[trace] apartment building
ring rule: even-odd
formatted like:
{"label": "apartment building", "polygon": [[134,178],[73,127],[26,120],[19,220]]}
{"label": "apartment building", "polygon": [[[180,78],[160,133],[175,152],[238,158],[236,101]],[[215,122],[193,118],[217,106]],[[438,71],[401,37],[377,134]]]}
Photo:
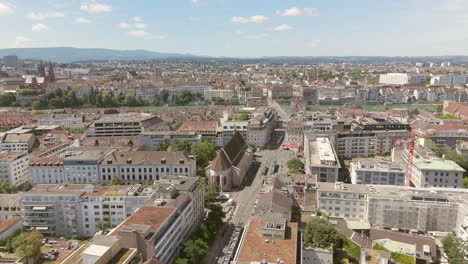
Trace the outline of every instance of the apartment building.
{"label": "apartment building", "polygon": [[5,135],[4,133],[0,144],[0,151],[25,152],[24,151],[28,152],[32,150],[33,146],[34,146],[35,138],[34,134],[30,133],[6,133]]}
{"label": "apartment building", "polygon": [[100,181],[99,165],[106,155],[114,151],[114,149],[109,147],[94,147],[92,148],[80,147],[74,149],[70,152],[66,154],[63,161],[64,173],[64,182],[87,183],[91,183],[96,184]]}
{"label": "apartment building", "polygon": [[372,157],[376,155],[376,134],[365,131],[349,131],[349,132],[336,133],[336,144],[337,154],[339,158],[346,159],[357,158]]}
{"label": "apartment building", "polygon": [[147,187],[140,184],[135,185],[119,186],[99,186],[87,187],[86,191],[80,198],[80,209],[83,216],[82,222],[80,223],[82,232],[85,237],[93,236],[96,232],[96,222],[102,220],[111,224],[111,227],[116,227],[128,217],[137,209],[142,206],[151,196],[154,192],[151,186]]}
{"label": "apartment building", "polygon": [[65,180],[64,167],[63,163],[64,157],[50,156],[52,157],[31,157],[29,164],[29,179],[30,183],[35,184],[57,184],[66,182]]}
{"label": "apartment building", "polygon": [[170,145],[176,140],[184,141],[186,140],[192,144],[197,143],[201,143],[203,138],[202,134],[198,134],[194,131],[145,131],[139,137],[140,145],[152,150],[155,150],[158,144],[165,144]]}
{"label": "apartment building", "polygon": [[413,158],[413,163],[411,177],[410,181],[413,186],[420,187],[438,187],[461,188],[462,184],[463,176],[465,170],[452,160],[439,159],[435,158],[430,159],[418,158]]}
{"label": "apartment building", "polygon": [[287,144],[294,145],[303,146],[304,142],[304,123],[299,121],[289,121],[285,129],[285,138],[284,142]]}
{"label": "apartment building", "polygon": [[341,182],[330,183],[328,182],[319,182],[317,185],[317,206],[319,211],[327,213],[330,217],[343,218],[349,220],[367,220],[368,214],[368,196],[366,186],[362,185],[357,185],[345,184]]}
{"label": "apartment building", "polygon": [[99,166],[100,176],[99,181],[109,184],[114,176],[119,177],[123,183],[127,184],[138,183],[142,184],[148,181],[158,181],[163,178],[170,176],[185,176],[192,177],[196,176],[196,162],[194,157],[187,151],[180,151],[176,152],[170,151],[113,151],[107,155],[100,161]]}
{"label": "apartment building", "polygon": [[420,76],[415,75],[407,73],[388,73],[386,74],[380,74],[379,79],[379,83],[381,84],[394,85],[402,85],[412,83],[420,83],[422,80]]}
{"label": "apartment building", "polygon": [[229,101],[234,97],[234,92],[233,90],[223,89],[215,90],[207,90],[203,91],[203,94],[205,101],[215,101],[216,99],[220,99],[224,100]]}
{"label": "apartment building", "polygon": [[104,137],[127,136],[137,136],[146,130],[163,123],[163,121],[158,117],[143,113],[120,113],[122,114],[110,115],[105,115],[96,121],[90,126],[86,132],[86,136],[91,137]]}
{"label": "apartment building", "polygon": [[431,78],[430,84],[433,85],[457,85],[457,84],[461,85],[468,84],[468,75],[442,75],[438,76],[435,76]]}
{"label": "apartment building", "polygon": [[392,162],[384,161],[361,160],[357,160],[350,163],[349,168],[350,173],[351,183],[356,184],[371,184],[394,185],[405,185],[405,175],[406,175],[404,167],[401,164]]}
{"label": "apartment building", "polygon": [[338,172],[341,166],[334,148],[333,145],[328,138],[324,137],[316,137],[310,134],[306,134],[304,140],[304,150],[305,166],[305,170],[307,174],[313,174],[317,175],[317,181],[322,182],[334,182],[338,181]]}
{"label": "apartment building", "polygon": [[29,180],[28,166],[29,158],[27,152],[16,152],[2,151],[0,154],[0,180],[9,182],[11,184],[17,186],[28,182]]}
{"label": "apartment building", "polygon": [[224,146],[223,145],[223,140],[222,133],[218,129],[219,124],[218,121],[186,121],[178,128],[177,132],[184,133],[194,133],[201,136],[203,140],[207,139],[208,140],[220,147]]}

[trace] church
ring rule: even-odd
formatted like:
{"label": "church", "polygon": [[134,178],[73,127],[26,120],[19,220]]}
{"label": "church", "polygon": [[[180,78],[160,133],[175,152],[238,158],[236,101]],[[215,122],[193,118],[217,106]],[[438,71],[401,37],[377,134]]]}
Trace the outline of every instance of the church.
{"label": "church", "polygon": [[240,186],[253,160],[253,155],[249,150],[249,148],[239,132],[237,130],[231,139],[224,145],[222,149],[218,151],[216,157],[211,162],[209,166],[204,170],[209,183],[219,185],[220,191],[228,191]]}

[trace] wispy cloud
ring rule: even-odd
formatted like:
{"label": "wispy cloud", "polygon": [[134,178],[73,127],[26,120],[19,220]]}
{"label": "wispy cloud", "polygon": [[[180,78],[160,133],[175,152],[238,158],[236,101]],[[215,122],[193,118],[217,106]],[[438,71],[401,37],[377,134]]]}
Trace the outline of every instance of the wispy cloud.
{"label": "wispy cloud", "polygon": [[269,18],[265,16],[261,15],[253,15],[255,16],[247,17],[243,17],[239,16],[233,17],[231,19],[232,22],[240,23],[244,24],[249,23],[262,23],[268,20],[269,20]]}
{"label": "wispy cloud", "polygon": [[119,23],[119,27],[125,29],[142,29],[146,28],[146,24],[143,23],[143,19],[142,18],[137,16],[137,17],[132,18],[133,22],[127,23],[128,22],[123,22]]}
{"label": "wispy cloud", "polygon": [[9,5],[4,3],[0,3],[0,16],[5,16],[14,14],[14,7],[13,7]]}
{"label": "wispy cloud", "polygon": [[75,19],[75,22],[81,24],[88,24],[92,22],[88,19],[83,17],[79,17]]}
{"label": "wispy cloud", "polygon": [[83,2],[82,4],[81,2],[80,10],[83,11],[90,13],[100,13],[111,12],[113,8],[112,7],[111,5],[101,3],[97,2]]}
{"label": "wispy cloud", "polygon": [[285,31],[292,30],[295,28],[288,25],[284,24],[281,25],[277,26],[272,29],[275,31]]}
{"label": "wispy cloud", "polygon": [[20,47],[20,48],[24,47],[28,47],[31,46],[33,40],[27,37],[21,36],[17,36],[15,40],[16,44],[16,47]]}
{"label": "wispy cloud", "polygon": [[300,16],[304,15],[311,16],[315,16],[319,15],[319,13],[318,9],[314,8],[303,8],[291,7],[291,8],[283,10],[278,10],[274,13],[277,15],[282,16]]}
{"label": "wispy cloud", "polygon": [[32,26],[32,31],[36,32],[47,31],[50,29],[45,25],[40,23],[38,24],[36,24]]}
{"label": "wispy cloud", "polygon": [[43,20],[51,18],[60,18],[65,17],[65,14],[61,12],[44,12],[46,13],[38,12],[29,12],[25,17],[26,19],[33,20]]}
{"label": "wispy cloud", "polygon": [[144,30],[135,30],[127,32],[127,35],[131,37],[141,38],[148,39],[158,39],[160,40],[165,39],[165,36],[157,35],[150,33]]}

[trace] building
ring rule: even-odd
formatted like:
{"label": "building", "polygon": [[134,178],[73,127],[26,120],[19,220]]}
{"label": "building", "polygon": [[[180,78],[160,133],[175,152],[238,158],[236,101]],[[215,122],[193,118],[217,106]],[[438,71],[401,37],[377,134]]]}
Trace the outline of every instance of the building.
{"label": "building", "polygon": [[349,132],[336,133],[336,139],[337,153],[338,157],[344,159],[361,158],[372,157],[376,155],[376,134],[366,131],[349,131]]}
{"label": "building", "polygon": [[287,144],[292,145],[303,146],[304,142],[304,123],[299,121],[289,121],[285,129],[285,138],[284,142]]}
{"label": "building", "polygon": [[356,184],[371,184],[394,185],[405,185],[405,176],[406,174],[404,168],[401,164],[385,161],[359,160],[350,163],[349,168],[350,173],[351,183]]}
{"label": "building", "polygon": [[31,151],[34,145],[35,141],[35,137],[33,134],[27,133],[5,133],[7,134],[3,134],[3,136],[2,140],[0,144],[0,151],[7,151],[20,152],[27,151],[25,152]]}
{"label": "building", "polygon": [[368,196],[366,186],[362,185],[357,185],[345,184],[341,182],[332,183],[324,182],[319,182],[317,185],[317,193],[318,209],[322,212],[324,212],[331,217],[339,218],[343,218],[347,220],[367,220],[368,200]]}
{"label": "building", "polygon": [[233,90],[221,89],[217,90],[207,90],[203,91],[203,93],[205,101],[212,101],[220,100],[230,101],[234,97],[234,93]]}
{"label": "building", "polygon": [[183,133],[194,133],[197,135],[201,135],[201,138],[209,140],[221,148],[223,145],[223,139],[220,132],[218,132],[218,125],[219,127],[218,121],[185,121],[178,129],[177,131]]}
{"label": "building", "polygon": [[115,149],[108,147],[94,147],[92,148],[80,147],[74,149],[70,152],[65,154],[65,157],[63,161],[64,173],[64,183],[70,182],[79,183],[91,183],[96,184],[100,181],[99,165],[106,155],[111,152]]}
{"label": "building", "polygon": [[14,152],[2,151],[0,154],[0,168],[3,168],[0,171],[0,180],[8,182],[13,185],[18,186],[28,182],[29,178],[28,168],[29,158],[28,154],[25,152]]}
{"label": "building", "polygon": [[452,160],[438,159],[435,158],[431,159],[425,159],[413,157],[413,163],[411,177],[410,181],[413,186],[420,187],[442,187],[461,188],[462,184],[463,177],[465,170]]}
{"label": "building", "polygon": [[267,219],[270,213],[276,213],[288,221],[291,221],[292,212],[293,200],[285,195],[277,191],[273,191],[266,193],[259,196],[258,201],[256,205],[254,215],[257,217],[264,218],[266,215]]}
{"label": "building", "polygon": [[333,264],[333,252],[334,251],[325,249],[319,248],[302,248],[301,255],[302,257],[301,264]]}
{"label": "building", "polygon": [[56,184],[65,183],[64,163],[63,163],[64,157],[56,156],[52,156],[48,157],[31,157],[29,164],[29,177],[30,183],[35,184]]}
{"label": "building", "polygon": [[279,219],[270,218],[270,220],[254,219],[250,220],[248,224],[245,228],[244,234],[240,242],[238,250],[232,263],[239,264],[262,263],[271,264],[276,263],[293,264],[297,263],[298,228],[297,223],[287,222],[283,219],[279,218]]}
{"label": "building", "polygon": [[172,145],[175,140],[185,141],[186,140],[192,144],[197,143],[201,143],[203,138],[202,134],[198,134],[194,131],[145,131],[139,137],[140,145],[152,150],[155,150],[157,145],[160,144]]}
{"label": "building", "polygon": [[1,205],[0,210],[0,222],[7,220],[20,215],[20,194],[0,194]]}
{"label": "building", "polygon": [[19,69],[19,64],[18,57],[15,55],[8,55],[3,57],[3,61],[6,67],[11,68]]}
{"label": "building", "polygon": [[99,161],[99,182],[110,183],[113,177],[117,177],[125,184],[139,183],[143,184],[149,181],[153,182],[169,176],[185,176],[192,177],[196,176],[196,162],[193,156],[187,151],[180,151],[176,152],[170,151],[114,151],[108,153],[104,158]]}
{"label": "building", "polygon": [[140,184],[135,185],[119,186],[102,186],[86,187],[89,188],[80,198],[80,207],[79,209],[83,215],[81,226],[82,234],[86,237],[92,237],[96,232],[96,222],[102,220],[111,224],[111,227],[116,227],[128,217],[137,209],[143,205],[153,195],[154,191],[150,184],[150,187],[146,187]]}
{"label": "building", "polygon": [[463,85],[468,84],[468,75],[442,75],[438,76],[435,76],[431,78],[430,84],[433,85]]}
{"label": "building", "polygon": [[248,151],[248,147],[245,142],[240,133],[236,132],[232,138],[226,143],[222,149],[218,151],[216,157],[211,161],[209,166],[204,170],[209,183],[219,185],[221,191],[231,190],[233,188],[240,186],[253,160],[253,155]]}
{"label": "building", "polygon": [[420,83],[422,80],[420,76],[415,75],[407,73],[389,73],[385,74],[380,74],[379,81],[380,84],[393,85],[401,85],[413,83]]}
{"label": "building", "polygon": [[341,167],[336,153],[332,144],[328,138],[324,137],[317,137],[310,135],[306,135],[304,139],[304,150],[305,166],[305,170],[307,174],[313,174],[317,175],[317,182],[334,182],[338,181],[338,172]]}
{"label": "building", "polygon": [[127,136],[138,136],[146,130],[148,130],[152,127],[162,124],[163,122],[160,118],[147,114],[141,113],[124,113],[126,114],[106,115],[97,120],[90,126],[86,132],[86,136],[91,137],[104,137]]}

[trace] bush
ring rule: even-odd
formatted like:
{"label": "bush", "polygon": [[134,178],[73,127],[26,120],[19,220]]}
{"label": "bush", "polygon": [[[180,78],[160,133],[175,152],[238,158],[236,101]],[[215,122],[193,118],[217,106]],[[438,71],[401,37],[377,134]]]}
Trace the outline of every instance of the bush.
{"label": "bush", "polygon": [[354,263],[355,262],[359,263],[361,256],[361,247],[349,239],[346,239],[344,242],[344,248],[348,254],[348,255],[354,259]]}
{"label": "bush", "polygon": [[408,264],[415,264],[415,258],[412,256],[407,255],[398,253],[397,252],[393,252],[392,251],[391,256],[397,263]]}

